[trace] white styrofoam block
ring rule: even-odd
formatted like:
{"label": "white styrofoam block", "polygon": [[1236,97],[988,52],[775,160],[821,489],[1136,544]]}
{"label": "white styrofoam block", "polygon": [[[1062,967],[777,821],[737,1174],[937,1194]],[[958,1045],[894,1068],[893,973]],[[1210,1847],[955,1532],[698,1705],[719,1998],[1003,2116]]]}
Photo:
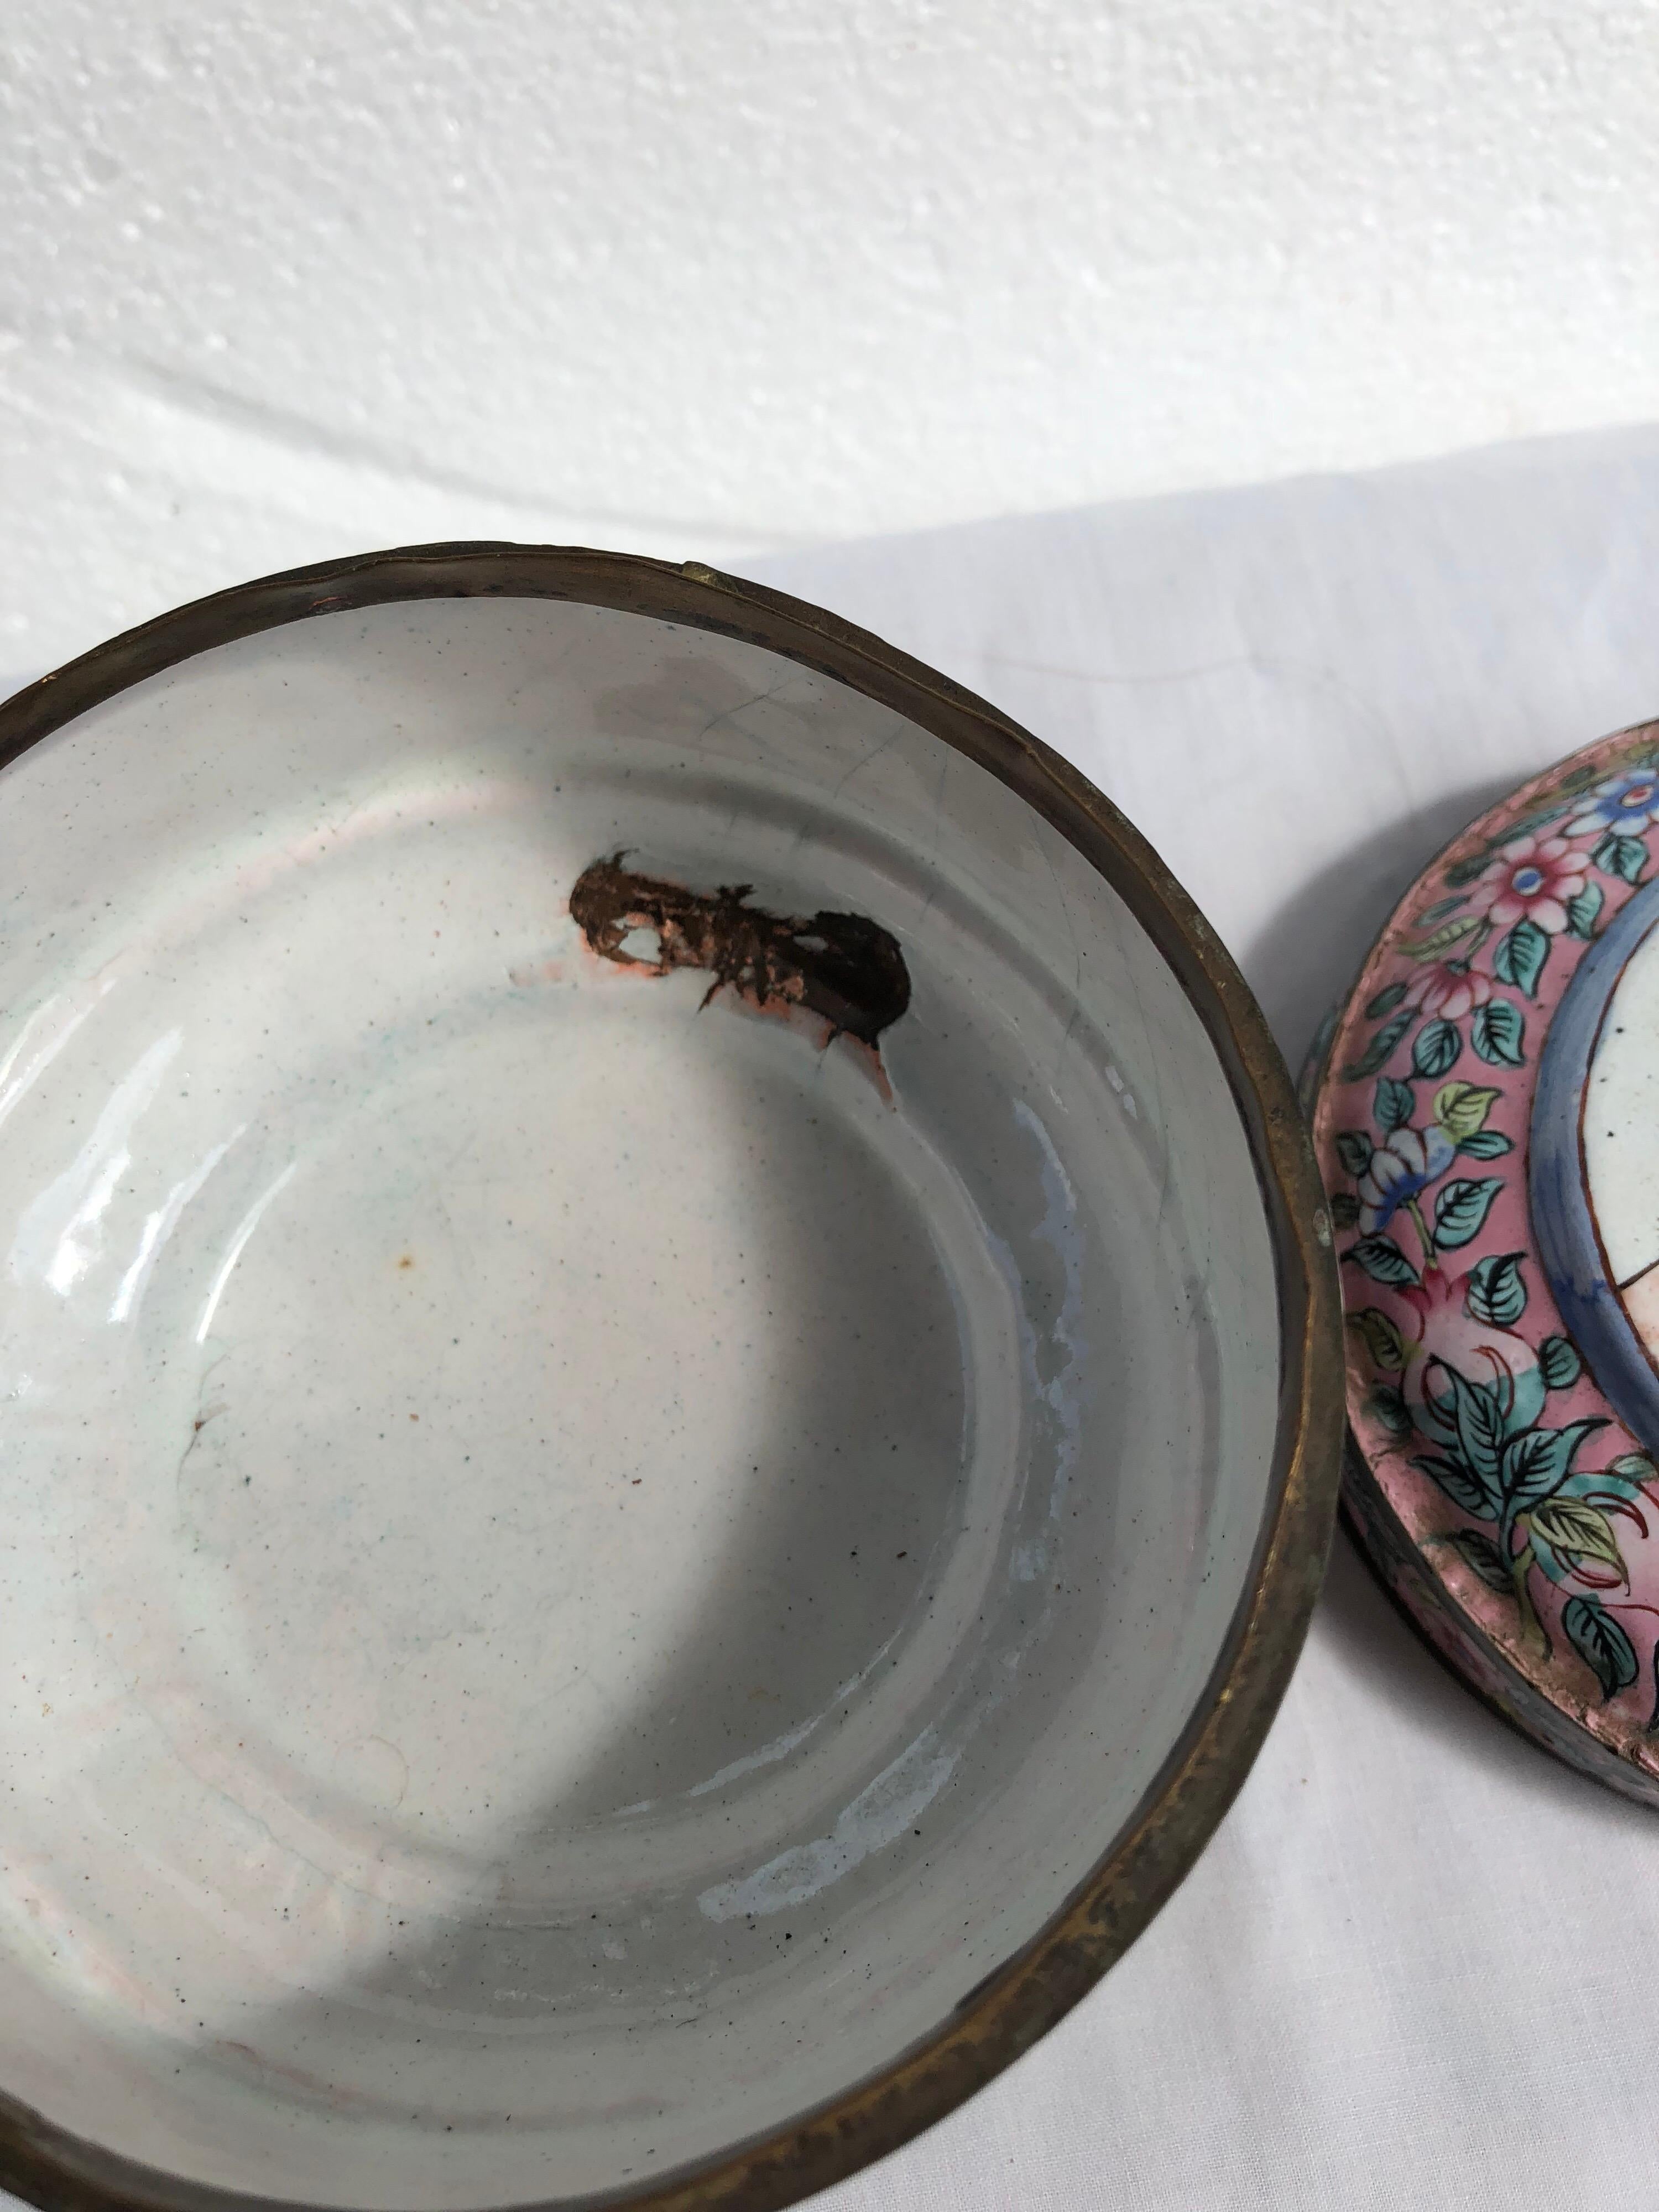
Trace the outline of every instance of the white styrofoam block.
{"label": "white styrofoam block", "polygon": [[0,672],[24,674],[176,598],[265,568],[370,544],[447,535],[574,538],[739,562],[746,550],[1442,451],[1467,443],[1659,415],[1658,13],[1652,0],[1416,0],[1352,10],[1319,0],[622,0],[586,8],[545,0],[12,0],[0,62],[0,451],[9,520],[0,569]]}

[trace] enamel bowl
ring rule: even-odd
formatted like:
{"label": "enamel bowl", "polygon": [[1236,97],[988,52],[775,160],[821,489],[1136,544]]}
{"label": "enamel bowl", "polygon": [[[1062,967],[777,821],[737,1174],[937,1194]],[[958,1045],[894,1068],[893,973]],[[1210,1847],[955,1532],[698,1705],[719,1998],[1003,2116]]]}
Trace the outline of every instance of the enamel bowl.
{"label": "enamel bowl", "polygon": [[52,2207],[779,2205],[846,2173],[930,2123],[1032,2043],[1132,1941],[1192,1861],[1244,1774],[1299,1647],[1334,1506],[1341,1391],[1328,1224],[1279,1060],[1230,960],[1142,842],[1083,779],[983,703],[832,617],[699,568],[508,546],[386,554],[234,590],[134,631],[18,696],[0,717],[0,1212],[5,1543],[0,1548],[0,2184]]}

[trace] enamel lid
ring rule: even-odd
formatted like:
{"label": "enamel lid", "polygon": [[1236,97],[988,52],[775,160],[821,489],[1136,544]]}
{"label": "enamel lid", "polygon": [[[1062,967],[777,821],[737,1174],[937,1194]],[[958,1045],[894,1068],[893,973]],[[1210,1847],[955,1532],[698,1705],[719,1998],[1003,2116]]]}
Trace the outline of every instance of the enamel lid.
{"label": "enamel lid", "polygon": [[1418,879],[1394,914],[1319,1049],[1313,1121],[1342,1261],[1352,1447],[1344,1492],[1349,1517],[1392,1589],[1436,1646],[1477,1690],[1549,1749],[1628,1794],[1659,1805],[1659,722],[1606,738],[1530,781],[1477,820]]}

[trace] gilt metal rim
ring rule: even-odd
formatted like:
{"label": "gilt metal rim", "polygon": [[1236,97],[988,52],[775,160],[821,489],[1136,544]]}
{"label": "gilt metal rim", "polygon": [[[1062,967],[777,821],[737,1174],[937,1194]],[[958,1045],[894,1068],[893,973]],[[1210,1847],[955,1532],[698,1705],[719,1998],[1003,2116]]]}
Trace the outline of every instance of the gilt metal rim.
{"label": "gilt metal rim", "polygon": [[[1335,1511],[1344,1416],[1340,1299],[1325,1199],[1283,1060],[1234,962],[1154,850],[1105,797],[1061,757],[982,700],[854,626],[788,596],[707,568],[600,551],[487,543],[403,548],[291,571],[209,596],[127,632],[35,683],[0,708],[0,765],[127,687],[204,651],[308,617],[431,597],[546,598],[629,611],[732,636],[813,668],[888,707],[981,764],[1024,799],[1103,875],[1156,943],[1202,1023],[1228,1078],[1250,1144],[1276,1257],[1282,1351],[1278,1423],[1270,1499],[1244,1593],[1217,1664],[1182,1735],[1115,1844],[1042,1931],[966,1997],[945,2025],[871,2078],[775,2130],[645,2186],[511,2209],[531,2212],[776,2212],[892,2151],[947,2114],[1038,2041],[1127,1949],[1189,1869],[1245,1778],[1295,1664],[1322,1574]],[[0,2090],[0,2185],[50,2212],[300,2212],[292,2203],[222,2190],[139,2165],[64,2130]]]}

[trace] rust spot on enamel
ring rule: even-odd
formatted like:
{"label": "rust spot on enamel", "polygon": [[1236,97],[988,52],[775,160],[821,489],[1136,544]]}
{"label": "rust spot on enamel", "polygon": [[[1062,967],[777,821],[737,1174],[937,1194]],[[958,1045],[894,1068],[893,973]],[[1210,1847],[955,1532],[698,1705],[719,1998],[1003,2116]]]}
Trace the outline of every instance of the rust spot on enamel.
{"label": "rust spot on enamel", "polygon": [[[760,1012],[787,1015],[798,1010],[817,1017],[825,1024],[824,1046],[843,1033],[875,1051],[880,1034],[905,1012],[910,1000],[910,978],[900,945],[892,933],[866,916],[824,910],[807,917],[775,915],[748,905],[750,884],[726,885],[707,893],[630,871],[623,851],[590,864],[570,894],[569,909],[592,950],[610,961],[659,975],[684,967],[713,975],[704,1004],[727,988]],[[654,933],[658,949],[655,962],[638,960],[623,948],[634,932]]]}

